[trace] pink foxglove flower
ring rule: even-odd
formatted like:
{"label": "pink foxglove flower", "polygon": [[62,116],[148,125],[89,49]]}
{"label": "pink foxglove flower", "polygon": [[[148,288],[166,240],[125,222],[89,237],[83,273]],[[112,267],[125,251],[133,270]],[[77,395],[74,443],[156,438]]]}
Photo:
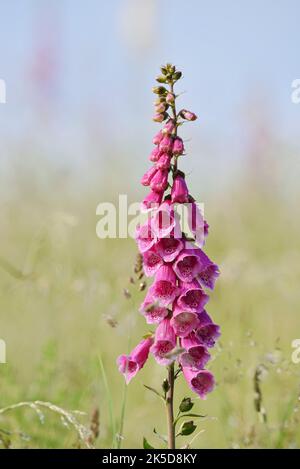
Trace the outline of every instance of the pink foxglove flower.
{"label": "pink foxglove flower", "polygon": [[[142,202],[141,208],[148,216],[147,222],[137,227],[136,240],[140,252],[138,267],[135,266],[136,279],[130,279],[133,285],[139,284],[141,292],[146,288],[146,282],[140,280],[145,275],[154,278],[139,309],[148,324],[154,325],[156,329],[154,336],[143,340],[129,355],[121,355],[118,359],[119,368],[128,383],[142,367],[148,358],[149,350],[159,364],[168,367],[168,377],[163,386],[165,402],[168,408],[168,442],[170,450],[175,447],[175,429],[173,407],[173,395],[175,379],[181,368],[188,386],[204,400],[215,384],[213,373],[205,369],[210,358],[208,349],[213,347],[220,334],[220,328],[213,321],[204,309],[209,299],[207,289],[213,289],[219,273],[218,266],[204,253],[203,248],[208,232],[208,225],[198,205],[189,191],[184,173],[178,167],[181,157],[185,152],[183,141],[178,132],[183,121],[193,121],[197,116],[192,112],[184,109],[177,113],[176,106],[177,95],[173,87],[182,75],[175,66],[168,64],[161,68],[162,75],[157,78],[160,86],[154,87],[153,92],[159,96],[155,102],[155,121],[164,122],[161,129],[153,138],[154,147],[149,158],[154,164],[144,175],[141,181],[143,185],[150,186],[151,191]],[[186,231],[182,218],[186,207],[178,204],[187,204],[188,212],[188,226]]]}
{"label": "pink foxglove flower", "polygon": [[191,282],[201,271],[202,266],[196,249],[184,249],[180,254],[176,260],[173,267],[176,274],[179,279],[184,282]]}
{"label": "pink foxglove flower", "polygon": [[191,389],[200,396],[201,399],[206,399],[208,393],[209,393],[213,390],[215,382],[214,377],[212,373],[206,370],[195,371],[189,367],[183,367],[183,373],[186,380]]}
{"label": "pink foxglove flower", "polygon": [[162,133],[166,135],[166,134],[170,135],[173,134],[174,131],[176,127],[174,122],[173,120],[169,120],[165,125],[162,130]]}
{"label": "pink foxglove flower", "polygon": [[140,308],[140,311],[145,318],[147,323],[150,324],[158,324],[164,319],[168,316],[169,312],[167,308],[159,306],[155,300],[149,292],[148,292],[146,297]]}
{"label": "pink foxglove flower", "polygon": [[163,153],[160,157],[156,164],[156,168],[158,169],[162,169],[169,170],[171,161],[171,156],[166,153]]}
{"label": "pink foxglove flower", "polygon": [[168,184],[168,170],[166,170],[158,169],[152,178],[150,184],[151,189],[157,192],[162,192],[167,188]]}
{"label": "pink foxglove flower", "polygon": [[180,113],[181,115],[185,120],[192,121],[196,120],[197,118],[196,114],[190,111],[186,110],[182,110]]}
{"label": "pink foxglove flower", "polygon": [[117,361],[119,368],[120,372],[124,374],[127,385],[131,380],[144,365],[148,358],[150,348],[153,343],[153,338],[148,338],[141,341],[128,356],[126,355],[122,355],[118,357]]}
{"label": "pink foxglove flower", "polygon": [[162,365],[166,365],[171,364],[172,360],[166,356],[175,348],[176,344],[176,336],[169,319],[164,319],[159,325],[156,330],[155,336],[155,340],[150,350],[153,355],[158,363]]}
{"label": "pink foxglove flower", "polygon": [[166,238],[162,238],[157,242],[156,247],[157,251],[165,262],[167,263],[172,262],[176,259],[178,255],[183,248],[184,244],[181,240],[177,238],[168,237]]}
{"label": "pink foxglove flower", "polygon": [[185,180],[182,176],[176,176],[174,180],[171,192],[171,195],[172,203],[187,203],[188,201],[188,196],[189,194],[187,186]]}
{"label": "pink foxglove flower", "polygon": [[172,151],[173,145],[173,140],[171,136],[167,135],[161,140],[161,141],[159,145],[159,149],[161,153],[168,153]]}
{"label": "pink foxglove flower", "polygon": [[141,205],[142,210],[144,210],[153,209],[158,207],[162,200],[163,194],[162,192],[157,192],[152,190],[144,199]]}
{"label": "pink foxglove flower", "polygon": [[206,365],[210,358],[210,355],[205,346],[201,344],[201,341],[196,337],[195,332],[191,332],[189,335],[181,339],[181,346],[186,350],[180,356],[179,361],[182,367],[189,367],[193,369],[199,370],[203,369]]}
{"label": "pink foxglove flower", "polygon": [[157,167],[153,166],[144,174],[144,175],[141,180],[141,184],[145,186],[149,186],[152,179],[154,175],[155,175],[157,171]]}
{"label": "pink foxglove flower", "polygon": [[169,200],[165,200],[158,208],[153,214],[152,223],[152,227],[154,232],[159,239],[171,236],[172,233],[178,234],[179,228],[180,228],[179,221],[178,217],[174,209]]}
{"label": "pink foxglove flower", "polygon": [[145,274],[149,277],[153,276],[163,264],[164,263],[162,258],[158,252],[156,248],[150,248],[150,249],[143,253],[143,265]]}
{"label": "pink foxglove flower", "polygon": [[161,154],[161,152],[158,146],[154,148],[151,153],[149,157],[149,160],[153,162],[157,162],[158,161]]}
{"label": "pink foxglove flower", "polygon": [[151,221],[148,219],[146,223],[142,225],[138,225],[136,231],[136,239],[138,246],[140,252],[143,253],[150,249],[157,242],[157,238],[153,229],[151,225]]}
{"label": "pink foxglove flower", "polygon": [[176,137],[174,141],[173,146],[172,153],[177,156],[182,155],[184,152],[184,147],[182,139],[180,137]]}
{"label": "pink foxglove flower", "polygon": [[198,313],[189,311],[182,310],[176,303],[173,307],[173,315],[171,319],[171,323],[175,332],[178,337],[184,337],[191,333],[197,326],[199,321],[198,317]]}
{"label": "pink foxglove flower", "polygon": [[181,309],[185,311],[196,312],[200,312],[208,301],[209,299],[208,295],[205,294],[198,281],[196,279],[191,282],[186,283],[181,281],[180,285],[181,291],[177,301],[178,305]]}
{"label": "pink foxglove flower", "polygon": [[210,348],[214,346],[216,341],[220,336],[220,329],[218,325],[213,322],[205,310],[204,310],[198,315],[199,321],[195,334],[196,336],[203,345]]}
{"label": "pink foxglove flower", "polygon": [[167,306],[174,301],[177,294],[178,288],[176,284],[176,276],[171,266],[169,265],[164,265],[159,268],[155,280],[153,284],[150,288],[151,293],[160,306]]}
{"label": "pink foxglove flower", "polygon": [[162,139],[164,135],[163,134],[161,130],[154,136],[153,140],[153,144],[156,145],[158,145]]}

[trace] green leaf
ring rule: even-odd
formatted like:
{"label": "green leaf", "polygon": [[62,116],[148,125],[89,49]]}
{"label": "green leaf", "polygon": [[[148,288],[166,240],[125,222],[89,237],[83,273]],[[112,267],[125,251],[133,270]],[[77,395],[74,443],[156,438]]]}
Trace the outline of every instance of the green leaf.
{"label": "green leaf", "polygon": [[144,387],[155,394],[159,397],[164,400],[164,397],[155,389],[147,385],[144,385]]}
{"label": "green leaf", "polygon": [[194,404],[191,399],[192,398],[186,397],[181,401],[179,408],[180,412],[187,412],[191,410],[194,405]]}
{"label": "green leaf", "polygon": [[143,438],[143,448],[146,449],[154,449],[154,447],[150,445],[146,438],[144,436]]}
{"label": "green leaf", "polygon": [[187,421],[183,423],[180,429],[179,435],[186,436],[190,435],[195,431],[197,427],[194,423],[193,421]]}

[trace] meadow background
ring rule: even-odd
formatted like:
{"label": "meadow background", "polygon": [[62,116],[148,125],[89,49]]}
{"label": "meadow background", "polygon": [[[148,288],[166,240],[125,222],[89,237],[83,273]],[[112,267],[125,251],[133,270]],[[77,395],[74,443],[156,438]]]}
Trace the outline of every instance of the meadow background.
{"label": "meadow background", "polygon": [[[297,56],[299,3],[293,0],[228,2],[131,0],[104,2],[14,0],[10,2],[0,1],[0,77],[7,82],[7,103],[0,106],[0,338],[6,341],[7,364],[0,364],[0,446],[5,447],[55,448],[86,447],[75,429],[95,428],[95,415],[99,412],[99,435],[90,442],[100,448],[118,445],[120,431],[122,448],[141,448],[143,435],[156,447],[164,447],[152,430],[165,434],[164,406],[143,384],[159,388],[165,372],[151,359],[127,390],[115,364],[116,357],[135,344],[148,329],[138,310],[143,295],[137,285],[129,285],[137,252],[133,239],[101,240],[96,236],[96,207],[101,201],[116,202],[119,194],[128,194],[129,201],[139,201],[145,193],[138,180],[148,166],[151,138],[159,126],[151,122],[153,96],[150,92],[160,65],[169,60],[184,71],[182,106],[194,110],[200,118],[183,130],[188,155],[182,163],[194,196],[205,204],[205,213],[211,227],[206,250],[218,263],[222,273],[208,309],[223,331],[211,365],[219,384],[206,401],[196,400],[194,410],[208,417],[199,421],[198,431],[203,430],[192,443],[192,448],[300,447],[300,364],[293,364],[291,342],[300,337],[300,229],[299,206],[300,145],[299,138],[300,106],[291,102],[291,82],[300,76]],[[41,408],[42,414],[27,406],[1,411],[10,405],[38,400],[51,403],[63,409],[83,411],[84,415],[73,414],[84,427],[75,426],[53,409]],[[191,394],[181,377],[176,385],[176,402]],[[129,287],[132,297],[128,300],[122,291]],[[178,446],[186,445],[191,438],[181,438]],[[126,399],[125,418],[120,429]]]}

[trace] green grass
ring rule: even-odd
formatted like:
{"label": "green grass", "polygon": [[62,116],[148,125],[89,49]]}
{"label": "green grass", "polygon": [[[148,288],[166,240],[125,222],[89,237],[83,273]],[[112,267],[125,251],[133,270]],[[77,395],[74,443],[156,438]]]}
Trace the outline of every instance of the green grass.
{"label": "green grass", "polygon": [[[1,203],[0,287],[1,335],[7,346],[7,364],[0,365],[0,408],[22,401],[49,401],[67,410],[80,410],[88,414],[78,419],[88,427],[93,409],[98,407],[100,412],[100,433],[95,443],[98,448],[121,444],[125,448],[142,447],[143,435],[155,448],[164,445],[153,433],[154,426],[160,434],[165,434],[165,413],[162,402],[144,388],[143,384],[159,388],[166,372],[151,359],[124,393],[124,382],[116,367],[116,356],[128,350],[128,339],[134,345],[148,329],[137,309],[144,295],[133,288],[133,300],[127,300],[121,293],[128,283],[136,255],[134,240],[99,240],[95,233],[96,220],[95,207],[102,197],[88,194],[77,197],[59,191],[54,195],[40,194],[17,196]],[[211,365],[218,382],[215,392],[205,401],[196,400],[193,412],[208,415],[199,424],[198,431],[203,430],[191,445],[196,448],[215,447],[300,447],[299,365],[291,363],[291,341],[300,337],[299,308],[300,259],[300,221],[295,219],[284,204],[245,189],[219,200],[207,200],[206,215],[212,228],[206,250],[220,265],[222,274],[207,309],[222,328],[222,336]],[[13,447],[77,447],[81,445],[75,431],[63,424],[59,416],[45,410],[43,424],[34,411],[25,407],[0,415],[0,438]],[[254,372],[258,365],[265,365],[264,379],[260,383],[267,422],[261,422],[254,405]],[[192,395],[180,377],[176,384],[176,406],[182,397]],[[192,437],[178,439],[179,446],[186,444]],[[25,439],[17,433],[9,434],[5,432],[22,432],[28,435]],[[123,439],[117,439],[121,431]]]}

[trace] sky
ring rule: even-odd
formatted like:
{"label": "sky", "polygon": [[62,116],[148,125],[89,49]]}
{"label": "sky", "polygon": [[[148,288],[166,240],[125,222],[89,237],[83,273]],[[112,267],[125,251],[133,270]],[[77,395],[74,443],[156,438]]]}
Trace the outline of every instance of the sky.
{"label": "sky", "polygon": [[[300,77],[299,30],[300,4],[299,0],[205,0],[112,0],[108,1],[90,0],[0,0],[0,79],[5,79],[7,90],[7,103],[0,106],[0,139],[21,138],[31,127],[39,134],[45,133],[46,145],[61,146],[62,139],[70,152],[74,144],[79,154],[84,148],[83,128],[88,125],[101,135],[112,139],[120,145],[133,145],[137,132],[144,146],[156,127],[151,121],[153,95],[150,90],[160,65],[166,62],[173,62],[184,72],[184,79],[180,87],[182,103],[185,108],[190,108],[199,115],[199,126],[191,128],[186,138],[210,143],[216,152],[224,152],[223,164],[226,168],[243,145],[252,120],[264,119],[280,139],[292,145],[299,145],[300,106],[291,102],[291,82]],[[39,131],[36,121],[47,114],[53,120],[51,129]]]}

